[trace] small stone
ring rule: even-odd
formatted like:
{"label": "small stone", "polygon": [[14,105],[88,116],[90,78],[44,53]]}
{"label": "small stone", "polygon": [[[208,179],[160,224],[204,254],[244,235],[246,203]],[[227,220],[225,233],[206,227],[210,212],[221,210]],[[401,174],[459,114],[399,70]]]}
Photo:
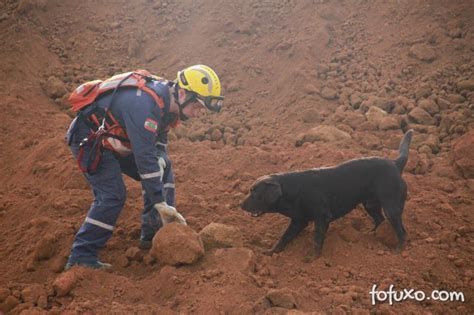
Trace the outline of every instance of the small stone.
{"label": "small stone", "polygon": [[454,261],[454,265],[459,268],[461,268],[465,266],[465,263],[463,259],[457,259]]}
{"label": "small stone", "polygon": [[0,311],[7,313],[21,303],[21,301],[17,298],[10,294],[0,306]]}
{"label": "small stone", "polygon": [[288,309],[292,309],[296,307],[296,303],[295,298],[293,294],[290,290],[286,289],[277,290],[271,289],[266,295],[266,297],[270,302],[272,306],[281,307]]}
{"label": "small stone", "polygon": [[418,102],[418,106],[426,111],[431,115],[435,115],[435,114],[439,113],[439,107],[433,100],[429,99],[423,99]]}
{"label": "small stone", "polygon": [[430,47],[425,44],[416,44],[411,47],[410,46],[409,55],[410,56],[425,62],[430,63],[436,59],[436,54],[434,49]]}
{"label": "small stone", "polygon": [[223,135],[221,131],[219,129],[215,128],[212,132],[210,136],[210,139],[213,141],[217,141],[221,139]]}
{"label": "small stone", "polygon": [[428,125],[434,125],[436,124],[436,120],[427,112],[423,109],[419,107],[415,107],[415,108],[411,110],[408,114],[409,119],[414,122],[419,124]]}
{"label": "small stone", "polygon": [[458,91],[466,90],[473,91],[474,91],[474,80],[470,79],[472,80],[464,80],[460,81],[457,83],[457,87]]}
{"label": "small stone", "polygon": [[137,261],[139,262],[143,260],[143,254],[141,250],[137,247],[136,246],[128,248],[125,254],[128,259],[132,261]]}
{"label": "small stone", "polygon": [[53,283],[53,287],[58,297],[64,296],[68,294],[74,287],[76,284],[78,280],[78,278],[77,274],[74,270],[70,270],[70,271],[65,272],[60,275],[55,279]]}
{"label": "small stone", "polygon": [[337,98],[337,91],[333,89],[328,87],[323,87],[321,91],[321,97],[322,97],[329,100],[333,100]]}
{"label": "small stone", "polygon": [[463,103],[465,100],[465,99],[462,95],[456,94],[448,94],[447,97],[447,99],[450,103],[457,104]]}

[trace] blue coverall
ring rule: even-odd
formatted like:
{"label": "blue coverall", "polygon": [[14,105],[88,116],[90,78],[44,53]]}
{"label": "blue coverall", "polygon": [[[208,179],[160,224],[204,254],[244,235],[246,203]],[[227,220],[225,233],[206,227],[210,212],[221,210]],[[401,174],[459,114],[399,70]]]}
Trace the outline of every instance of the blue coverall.
{"label": "blue coverall", "polygon": [[[177,115],[168,112],[170,104],[169,89],[165,82],[155,82],[146,83],[164,102],[164,117],[160,116],[162,111],[150,95],[136,88],[119,88],[114,97],[113,105],[109,109],[118,122],[126,131],[131,144],[133,154],[123,158],[119,158],[111,151],[104,148],[102,158],[96,172],[92,175],[84,173],[86,178],[90,185],[94,195],[94,200],[84,222],[75,237],[69,258],[68,264],[84,264],[98,262],[97,253],[111,236],[117,220],[126,200],[126,189],[122,177],[123,173],[137,180],[141,180],[143,191],[144,207],[142,215],[141,240],[150,241],[162,225],[160,217],[153,205],[165,201],[171,206],[175,206],[175,184],[172,166],[167,153],[167,126],[174,123],[178,119]],[[78,158],[80,142],[92,131],[82,115],[81,114],[72,122],[67,134],[67,139],[74,157]],[[112,95],[108,94],[96,100],[95,105],[99,108],[109,107]],[[145,128],[146,121],[150,119],[158,123],[158,129],[153,133],[149,128]],[[160,157],[166,161],[166,169],[161,169],[158,162]],[[85,150],[91,150],[86,145]]]}

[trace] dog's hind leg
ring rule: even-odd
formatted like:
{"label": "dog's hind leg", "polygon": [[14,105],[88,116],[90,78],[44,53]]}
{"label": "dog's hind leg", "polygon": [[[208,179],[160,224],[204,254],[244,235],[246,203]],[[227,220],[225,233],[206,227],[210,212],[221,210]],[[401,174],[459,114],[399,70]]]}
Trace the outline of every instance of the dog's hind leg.
{"label": "dog's hind leg", "polygon": [[399,253],[403,249],[406,239],[406,231],[403,225],[402,218],[402,214],[404,205],[404,201],[386,201],[382,203],[385,215],[395,231],[399,242],[398,249]]}
{"label": "dog's hind leg", "polygon": [[363,203],[365,209],[368,214],[370,215],[374,222],[374,227],[372,231],[375,231],[376,229],[385,219],[382,213],[382,208],[379,202],[377,201],[371,201]]}
{"label": "dog's hind leg", "polygon": [[300,220],[292,219],[287,229],[279,240],[268,253],[268,254],[281,252],[291,240],[295,237],[308,225],[308,221],[306,220]]}

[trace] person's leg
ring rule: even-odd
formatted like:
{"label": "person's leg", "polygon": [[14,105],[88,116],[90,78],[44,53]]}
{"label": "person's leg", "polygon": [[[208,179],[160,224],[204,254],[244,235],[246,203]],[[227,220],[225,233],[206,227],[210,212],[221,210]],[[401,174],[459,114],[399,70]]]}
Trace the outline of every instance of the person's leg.
{"label": "person's leg", "polygon": [[[85,175],[92,189],[94,196],[94,200],[83,224],[77,233],[74,240],[68,262],[66,268],[76,264],[84,265],[97,268],[102,268],[101,264],[98,260],[97,255],[98,250],[105,246],[106,241],[111,237],[117,220],[126,200],[126,189],[122,177],[119,163],[112,153],[108,150],[104,150],[97,172],[93,175]],[[70,148],[76,158],[78,151],[78,147],[74,145]]]}

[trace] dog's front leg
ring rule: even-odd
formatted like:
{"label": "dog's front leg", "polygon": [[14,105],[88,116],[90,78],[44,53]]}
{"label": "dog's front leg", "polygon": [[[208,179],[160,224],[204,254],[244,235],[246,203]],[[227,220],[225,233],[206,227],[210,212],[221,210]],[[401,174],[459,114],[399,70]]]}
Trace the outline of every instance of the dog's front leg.
{"label": "dog's front leg", "polygon": [[329,226],[330,221],[325,218],[321,218],[316,221],[315,232],[315,253],[316,257],[320,257],[321,256],[325,235]]}
{"label": "dog's front leg", "polygon": [[282,236],[279,241],[275,244],[271,250],[266,252],[266,254],[269,254],[281,252],[290,241],[295,237],[308,225],[308,221],[292,219],[287,229]]}

